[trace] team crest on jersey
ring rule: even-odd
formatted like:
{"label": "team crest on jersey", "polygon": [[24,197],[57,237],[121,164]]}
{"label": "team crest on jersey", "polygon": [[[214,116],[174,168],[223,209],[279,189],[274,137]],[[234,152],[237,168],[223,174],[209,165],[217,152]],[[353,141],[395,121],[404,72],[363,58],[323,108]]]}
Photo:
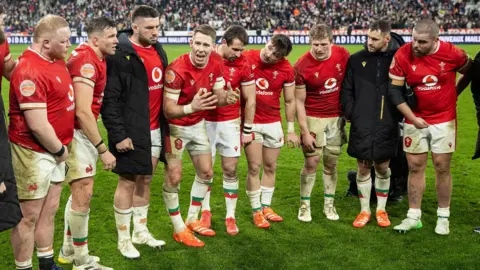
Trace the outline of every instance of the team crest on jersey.
{"label": "team crest on jersey", "polygon": [[411,138],[407,136],[406,138],[405,136],[404,143],[407,148],[408,148],[410,147],[412,143],[412,139]]}
{"label": "team crest on jersey", "polygon": [[195,83],[195,80],[191,79],[193,80],[190,80],[191,85],[192,87]]}
{"label": "team crest on jersey", "polygon": [[174,143],[175,143],[175,147],[177,150],[181,150],[183,147],[183,141],[179,138],[177,138]]}
{"label": "team crest on jersey", "polygon": [[317,79],[318,79],[319,75],[319,72],[315,72],[314,74]]}
{"label": "team crest on jersey", "polygon": [[212,73],[209,74],[210,82],[214,81],[213,80],[213,78],[214,74]]}
{"label": "team crest on jersey", "polygon": [[234,76],[235,68],[234,69],[233,67],[229,69],[230,73],[230,77],[233,77]]}
{"label": "team crest on jersey", "polygon": [[416,65],[412,65],[412,68],[415,73],[416,70]]}
{"label": "team crest on jersey", "polygon": [[252,69],[253,71],[256,67],[256,65],[252,65]]}
{"label": "team crest on jersey", "polygon": [[36,87],[33,81],[29,80],[24,80],[20,85],[19,90],[20,88],[20,92],[23,96],[27,97],[31,96],[35,93]]}
{"label": "team crest on jersey", "polygon": [[72,101],[73,103],[74,99],[74,90],[72,85],[70,83],[69,86],[68,96],[71,102]]}
{"label": "team crest on jersey", "polygon": [[94,66],[88,63],[86,64],[84,64],[80,69],[80,74],[84,77],[89,79],[93,77],[95,74],[95,70]]}
{"label": "team crest on jersey", "polygon": [[162,71],[159,67],[155,67],[154,69],[153,67],[152,74],[152,78],[155,83],[157,83],[161,81],[162,77]]}
{"label": "team crest on jersey", "polygon": [[273,73],[273,79],[276,79],[278,74],[279,74],[278,71],[275,70]]}
{"label": "team crest on jersey", "polygon": [[334,88],[337,84],[337,80],[334,78],[330,78],[325,82],[324,86],[326,89],[330,89]]}
{"label": "team crest on jersey", "polygon": [[335,67],[336,67],[339,72],[341,72],[341,64],[339,63],[337,63]]}
{"label": "team crest on jersey", "polygon": [[166,72],[165,79],[166,83],[172,83],[175,79],[176,76],[174,71],[173,70],[169,70]]}
{"label": "team crest on jersey", "polygon": [[56,75],[56,80],[60,83],[61,83],[61,79],[57,76]]}
{"label": "team crest on jersey", "polygon": [[269,84],[267,80],[263,78],[260,78],[256,80],[256,83],[257,87],[261,89],[261,90],[265,90],[269,88]]}
{"label": "team crest on jersey", "polygon": [[446,64],[442,61],[439,65],[440,65],[442,73],[443,72],[445,71],[444,68]]}
{"label": "team crest on jersey", "polygon": [[432,75],[426,75],[423,79],[422,81],[426,86],[431,87],[436,85],[438,81],[438,78],[436,76]]}

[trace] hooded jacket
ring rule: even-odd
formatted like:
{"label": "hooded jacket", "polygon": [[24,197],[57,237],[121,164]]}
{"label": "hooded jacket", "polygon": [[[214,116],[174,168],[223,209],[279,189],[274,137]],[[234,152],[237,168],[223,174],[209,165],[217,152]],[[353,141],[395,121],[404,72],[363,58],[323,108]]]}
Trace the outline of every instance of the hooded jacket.
{"label": "hooded jacket", "polygon": [[[143,63],[133,47],[129,38],[133,33],[132,29],[119,32],[118,37],[119,41],[115,55],[107,57],[107,82],[105,87],[103,104],[101,110],[102,119],[108,133],[109,149],[116,158],[116,168],[112,171],[118,174],[145,175],[151,175],[153,170],[151,158],[150,118],[149,101],[148,76]],[[129,137],[135,148],[125,153],[119,153],[114,146]],[[163,110],[160,110],[160,123],[162,134],[162,145],[165,146],[165,139],[168,133],[168,123],[163,114]],[[155,48],[162,62],[163,68],[166,69],[168,62],[166,54],[161,45],[157,41]],[[165,157],[164,146],[159,160],[166,162]]]}
{"label": "hooded jacket", "polygon": [[395,157],[397,154],[399,135],[398,121],[401,120],[401,115],[395,106],[392,104],[388,95],[389,77],[389,68],[395,52],[404,44],[403,38],[395,33],[391,33],[391,39],[385,52],[377,52],[373,53],[369,52],[365,43],[365,48],[350,57],[347,67],[346,75],[342,86],[341,99],[341,103],[344,115],[351,123],[349,142],[347,152],[352,157],[363,160],[372,160],[383,161]]}

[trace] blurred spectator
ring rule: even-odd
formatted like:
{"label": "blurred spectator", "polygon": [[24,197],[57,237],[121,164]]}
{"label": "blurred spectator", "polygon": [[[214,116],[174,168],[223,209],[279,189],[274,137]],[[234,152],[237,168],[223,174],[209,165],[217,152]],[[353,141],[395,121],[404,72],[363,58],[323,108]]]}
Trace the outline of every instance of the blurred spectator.
{"label": "blurred spectator", "polygon": [[129,27],[129,18],[132,7],[136,4],[146,4],[158,9],[161,13],[162,31],[179,30],[191,30],[200,24],[208,24],[218,30],[223,30],[233,24],[239,24],[250,30],[256,30],[261,29],[271,31],[279,29],[296,30],[308,30],[311,25],[322,22],[328,24],[335,29],[366,29],[371,21],[379,18],[391,20],[393,29],[412,28],[414,22],[421,18],[433,18],[443,29],[462,28],[480,28],[480,5],[479,0],[302,0],[151,0],[61,0],[57,1],[49,0],[0,0],[7,9],[6,32],[24,32],[31,33],[36,21],[42,16],[49,13],[65,16],[73,29],[83,29],[86,18],[103,15],[112,17],[118,24],[119,29]]}

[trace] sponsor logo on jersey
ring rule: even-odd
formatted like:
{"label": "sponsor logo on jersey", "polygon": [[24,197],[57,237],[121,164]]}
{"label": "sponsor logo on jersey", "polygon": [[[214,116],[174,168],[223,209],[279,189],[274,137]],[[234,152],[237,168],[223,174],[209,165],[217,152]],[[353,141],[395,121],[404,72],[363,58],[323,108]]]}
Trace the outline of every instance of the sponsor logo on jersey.
{"label": "sponsor logo on jersey", "polygon": [[27,97],[31,96],[35,93],[36,87],[33,81],[29,80],[24,80],[20,85],[19,90],[20,88],[20,92],[23,96]]}
{"label": "sponsor logo on jersey", "polygon": [[68,96],[71,102],[72,101],[73,103],[74,99],[74,90],[72,85],[70,83],[69,86]]}
{"label": "sponsor logo on jersey", "polygon": [[325,83],[324,85],[326,89],[330,89],[334,88],[337,84],[337,80],[334,78],[329,78]]}
{"label": "sponsor logo on jersey", "polygon": [[95,69],[93,65],[88,63],[85,63],[80,69],[80,74],[84,77],[89,79],[93,77],[95,74]]}
{"label": "sponsor logo on jersey", "polygon": [[264,90],[268,89],[269,88],[269,84],[267,80],[263,78],[260,78],[256,80],[256,85],[259,89]]}
{"label": "sponsor logo on jersey", "polygon": [[432,75],[427,75],[422,79],[422,83],[426,86],[421,87],[423,86],[418,87],[418,90],[422,91],[426,91],[437,90],[441,89],[441,86],[436,86],[438,82],[438,78],[436,76]]}
{"label": "sponsor logo on jersey", "polygon": [[160,82],[162,78],[162,70],[158,67],[154,67],[152,71],[152,80],[156,83]]}

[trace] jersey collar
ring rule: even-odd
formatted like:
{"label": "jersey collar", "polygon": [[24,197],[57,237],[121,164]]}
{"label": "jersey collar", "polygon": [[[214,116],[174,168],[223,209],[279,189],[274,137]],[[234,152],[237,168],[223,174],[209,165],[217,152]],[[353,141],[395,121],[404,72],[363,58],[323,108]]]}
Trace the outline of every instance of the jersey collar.
{"label": "jersey collar", "polygon": [[36,54],[41,58],[46,61],[50,63],[54,63],[55,61],[54,59],[53,61],[48,59],[44,56],[38,52],[34,50],[30,47],[28,47],[28,50]]}

